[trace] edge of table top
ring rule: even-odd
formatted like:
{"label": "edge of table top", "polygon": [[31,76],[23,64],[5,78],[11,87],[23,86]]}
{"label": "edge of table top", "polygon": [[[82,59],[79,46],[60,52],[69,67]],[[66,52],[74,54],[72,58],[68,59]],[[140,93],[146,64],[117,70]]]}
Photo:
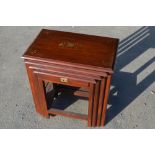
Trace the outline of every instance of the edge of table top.
{"label": "edge of table top", "polygon": [[36,58],[29,56],[23,56],[20,58],[23,58],[25,60],[37,61],[50,64],[58,64],[62,65],[75,67],[79,68],[90,69],[98,71],[110,73],[110,74],[114,73],[114,70],[110,68],[99,67],[97,66],[86,65],[82,64],[74,63],[63,61],[48,59],[40,58],[34,57]]}
{"label": "edge of table top", "polygon": [[[113,73],[114,67],[116,56],[118,45],[119,39],[110,37],[98,36],[94,35],[84,34],[79,33],[69,32],[54,30],[42,29],[39,34],[38,34],[34,40],[24,53],[22,57],[22,58],[32,60],[36,60],[42,62],[52,63],[61,64],[65,64],[73,66],[77,66],[87,68],[92,68],[96,70],[102,71],[106,71],[105,70],[110,73]],[[115,42],[115,50],[114,54],[115,54],[113,58],[112,65],[111,67],[104,67],[95,65],[85,64],[77,62],[73,62],[55,59],[41,57],[36,55],[31,55],[27,54],[27,53],[31,47],[35,42],[38,38],[44,31],[44,33],[47,32],[53,32],[57,33],[57,32],[68,34],[72,34],[76,36],[76,35],[80,37],[80,36],[85,37],[91,39],[92,36],[92,39],[101,40],[106,40],[104,39],[110,40],[114,40]]]}

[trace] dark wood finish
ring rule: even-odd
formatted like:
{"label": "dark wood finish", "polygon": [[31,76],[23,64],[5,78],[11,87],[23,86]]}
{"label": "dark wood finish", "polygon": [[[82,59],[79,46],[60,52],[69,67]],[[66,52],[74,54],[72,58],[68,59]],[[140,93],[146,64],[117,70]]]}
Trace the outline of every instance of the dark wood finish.
{"label": "dark wood finish", "polygon": [[95,92],[94,97],[93,108],[93,112],[92,125],[93,126],[95,127],[97,123],[97,115],[98,107],[99,95],[100,91],[99,93],[100,89],[99,91],[100,85],[100,81],[97,81],[96,85],[95,86]]}
{"label": "dark wood finish", "polygon": [[31,90],[33,97],[35,105],[36,111],[39,113],[43,113],[41,112],[42,110],[39,103],[37,95],[37,91],[35,81],[36,83],[36,81],[33,76],[33,73],[30,71],[29,66],[30,65],[26,64],[26,68],[29,80],[29,85],[30,83]]}
{"label": "dark wood finish", "polygon": [[38,61],[26,60],[25,61],[26,64],[30,64],[32,66],[39,67],[37,66],[41,67],[40,66],[46,69],[55,68],[57,71],[57,67],[59,69],[64,69],[64,71],[75,71],[80,74],[83,73],[91,75],[89,76],[93,75],[105,77],[107,77],[107,73],[108,73],[112,74],[113,72],[114,71],[105,69],[104,71],[91,69],[89,67],[87,68],[86,66],[81,68],[82,67],[76,66],[72,66],[64,64],[57,64],[51,63],[53,64]]}
{"label": "dark wood finish", "polygon": [[102,117],[101,113],[102,115],[103,101],[104,97],[105,87],[106,81],[105,80],[107,79],[104,79],[106,78],[102,79],[100,87],[100,91],[99,100],[98,110],[97,121],[97,126],[100,126],[101,124],[101,117],[102,119],[101,115]]}
{"label": "dark wood finish", "polygon": [[30,69],[28,63],[26,66],[28,75],[31,88],[34,100],[36,111],[44,117],[46,117],[47,119],[48,115],[47,110],[45,109],[40,99],[40,96],[38,95],[39,93],[39,85],[37,76],[34,74],[32,69]]}
{"label": "dark wood finish", "polygon": [[43,108],[46,114],[46,117],[49,118],[48,110],[46,100],[45,91],[44,87],[44,83],[43,82],[45,81],[41,81],[43,80],[39,78],[37,74],[38,80],[39,91],[38,94],[39,98],[42,105],[42,110]]}
{"label": "dark wood finish", "polygon": [[101,122],[101,126],[104,126],[106,113],[108,100],[109,93],[111,80],[111,76],[110,74],[107,78],[106,86],[105,91],[105,95],[103,103],[104,101],[103,105],[102,114]]}
{"label": "dark wood finish", "polygon": [[31,66],[30,68],[41,71],[45,72],[43,71],[45,71],[49,73],[58,73],[62,75],[63,73],[63,76],[70,75],[78,77],[85,78],[90,80],[95,79],[100,80],[101,78],[102,77],[91,75],[91,76],[87,74],[82,74],[82,73],[77,75],[77,72],[73,72],[72,70],[72,72],[68,71],[66,75],[66,71],[65,73],[64,69],[59,70],[61,69],[57,69],[57,71],[54,69],[49,68],[51,69],[44,69],[43,67],[41,68],[42,67],[37,67]]}
{"label": "dark wood finish", "polygon": [[28,49],[24,55],[24,57],[29,56],[36,58],[42,58],[50,60],[56,60],[64,62],[69,62],[73,63],[89,65],[94,66],[110,68],[113,68],[113,64],[115,57],[117,49],[118,41],[118,39],[113,38],[103,37],[88,35],[74,33],[49,30],[43,29]]}
{"label": "dark wood finish", "polygon": [[[95,83],[95,81],[91,80],[81,79],[81,78],[79,79],[75,77],[72,77],[68,75],[69,76],[65,76],[68,80],[68,82],[61,82],[60,79],[62,76],[60,74],[50,73],[51,74],[44,72],[38,71],[34,71],[34,73],[39,74],[40,74],[41,77],[45,80],[60,84],[63,84],[71,86],[80,87],[80,86],[83,87],[88,88],[89,86],[90,81],[91,83]],[[52,78],[50,77],[51,75],[52,77]]]}
{"label": "dark wood finish", "polygon": [[74,63],[64,62],[55,60],[51,60],[51,61],[47,59],[41,58],[35,58],[31,56],[28,56],[24,55],[21,57],[25,59],[25,61],[37,62],[46,64],[54,66],[52,65],[55,64],[53,65],[57,64],[63,66],[78,68],[79,70],[79,68],[84,69],[88,69],[94,71],[98,71],[104,74],[104,72],[106,72],[112,74],[113,72],[114,71],[110,68],[103,67],[105,68],[100,67],[87,65]]}
{"label": "dark wood finish", "polygon": [[63,65],[64,66],[57,67],[57,65],[53,65],[49,66],[36,63],[28,62],[27,61],[24,63],[29,64],[32,66],[30,67],[35,69],[40,68],[47,71],[53,70],[54,71],[65,72],[73,74],[77,74],[76,75],[78,74],[90,77],[93,77],[95,79],[100,79],[101,75],[103,77],[107,77],[107,74],[102,72],[94,72],[90,70],[82,69],[78,68],[76,71],[75,68],[71,68],[67,66]]}
{"label": "dark wood finish", "polygon": [[90,84],[90,89],[89,93],[90,91],[89,95],[89,99],[88,112],[88,127],[91,127],[92,125],[93,111],[94,95],[95,91],[95,84]]}
{"label": "dark wood finish", "polygon": [[[25,63],[33,96],[36,109],[36,111],[48,119],[49,115],[60,115],[74,118],[87,120],[89,127],[94,126],[104,126],[106,112],[109,92],[110,88],[110,83],[113,72],[117,49],[118,43],[118,39],[105,37],[80,34],[50,30],[43,29],[34,41],[26,51],[23,56]],[[77,91],[71,92],[75,95],[83,97],[88,98],[88,115],[79,114],[56,109],[47,107],[47,104],[45,92],[45,85],[44,81],[53,83],[53,90],[54,92],[52,97],[53,99],[57,97],[59,92],[67,91],[58,86],[63,85],[81,88],[84,88],[88,91],[75,90]]]}

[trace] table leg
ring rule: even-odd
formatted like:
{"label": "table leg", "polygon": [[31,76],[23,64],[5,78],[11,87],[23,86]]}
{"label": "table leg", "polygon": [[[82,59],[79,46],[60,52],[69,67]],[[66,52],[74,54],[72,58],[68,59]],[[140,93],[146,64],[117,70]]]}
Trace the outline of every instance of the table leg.
{"label": "table leg", "polygon": [[29,85],[30,83],[31,90],[33,97],[36,111],[40,114],[43,115],[43,113],[40,103],[39,102],[38,93],[37,89],[38,91],[37,85],[38,87],[38,84],[35,76],[34,75],[33,71],[30,69],[28,64],[25,64],[29,80]]}
{"label": "table leg", "polygon": [[101,126],[104,126],[106,113],[107,107],[107,105],[109,93],[111,80],[111,75],[108,75],[106,82],[105,95],[103,103],[102,114],[101,122]]}
{"label": "table leg", "polygon": [[100,89],[99,101],[98,110],[97,122],[97,126],[100,126],[101,124],[101,115],[102,117],[101,113],[102,115],[103,102],[104,98],[105,86],[105,78],[103,78],[101,82]]}
{"label": "table leg", "polygon": [[89,98],[88,111],[88,127],[91,127],[92,125],[92,119],[93,105],[94,95],[94,91],[95,85],[94,84],[90,84],[89,94]]}
{"label": "table leg", "polygon": [[97,124],[97,116],[98,106],[99,96],[100,88],[99,90],[100,86],[100,81],[97,81],[96,85],[95,83],[95,92],[94,97],[93,108],[93,112],[92,125],[94,128]]}
{"label": "table leg", "polygon": [[44,117],[49,118],[48,110],[47,105],[45,92],[44,81],[37,76],[38,83],[39,89],[38,94],[40,101],[42,105],[42,110],[44,114]]}

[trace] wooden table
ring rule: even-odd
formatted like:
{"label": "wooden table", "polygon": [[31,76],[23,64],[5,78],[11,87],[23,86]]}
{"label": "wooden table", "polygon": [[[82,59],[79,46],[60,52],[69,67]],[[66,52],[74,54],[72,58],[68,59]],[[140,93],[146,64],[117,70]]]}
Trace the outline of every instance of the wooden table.
{"label": "wooden table", "polygon": [[[43,116],[47,118],[51,115],[60,115],[88,121],[88,126],[91,127],[100,126],[104,126],[106,112],[111,79],[114,67],[115,60],[118,44],[119,39],[112,38],[80,34],[50,30],[43,29],[34,41],[26,51],[23,56],[27,71],[32,92],[34,100],[36,111]],[[52,100],[56,99],[60,92],[67,91],[64,86],[81,88],[85,91],[78,89],[72,93],[75,95],[80,96],[88,98],[89,103],[88,106],[88,115],[80,114],[79,113],[67,112],[63,110],[53,108],[47,105],[46,92],[46,82],[53,82],[53,93],[51,96]]]}

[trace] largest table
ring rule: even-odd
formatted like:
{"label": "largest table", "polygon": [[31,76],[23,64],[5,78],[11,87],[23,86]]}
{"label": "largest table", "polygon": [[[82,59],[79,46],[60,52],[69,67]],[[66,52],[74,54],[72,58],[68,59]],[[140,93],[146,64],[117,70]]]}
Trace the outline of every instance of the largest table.
{"label": "largest table", "polygon": [[[43,29],[36,38],[26,51],[23,56],[27,71],[32,92],[36,109],[38,113],[47,118],[51,115],[60,115],[79,119],[88,120],[88,127],[104,126],[107,106],[109,92],[111,80],[112,75],[114,71],[114,67],[117,49],[119,40],[115,38],[104,37],[91,35],[73,33],[69,32],[65,32],[53,30],[49,30]],[[80,88],[84,88],[85,91],[79,89],[73,92],[74,95],[80,96],[88,98],[88,114],[86,115],[77,113],[69,112],[51,107],[47,106],[46,82],[53,82],[53,93],[51,96],[53,102],[58,96],[59,92],[65,91],[64,86],[69,86]]]}

